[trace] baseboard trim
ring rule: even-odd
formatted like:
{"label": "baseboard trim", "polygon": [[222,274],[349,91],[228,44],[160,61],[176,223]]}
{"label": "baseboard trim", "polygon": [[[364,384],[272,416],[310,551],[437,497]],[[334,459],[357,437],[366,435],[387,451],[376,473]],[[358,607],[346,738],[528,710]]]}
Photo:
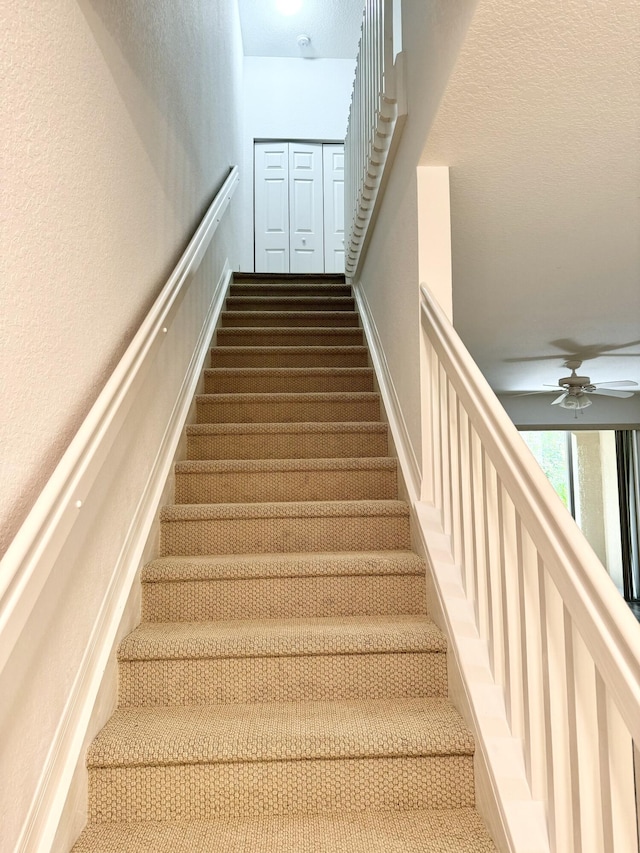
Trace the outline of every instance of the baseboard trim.
{"label": "baseboard trim", "polygon": [[[221,311],[232,273],[227,259],[215,288],[210,305],[143,492],[139,501],[112,575],[111,581],[46,761],[35,796],[17,847],[20,851],[50,850],[57,835],[60,819],[77,766],[83,755],[87,734],[104,724],[111,710],[107,707],[100,708],[102,720],[93,719],[96,700],[105,671],[120,639],[119,630],[131,591],[144,559],[149,535],[153,528],[183,429]],[[67,834],[68,850],[74,841],[79,828],[69,825]]]}
{"label": "baseboard trim", "polygon": [[384,352],[383,345],[374,320],[373,315],[360,281],[351,284],[376,375],[379,383],[381,397],[384,405],[407,489],[412,503],[419,498],[421,486],[421,470],[412,445],[400,403]]}

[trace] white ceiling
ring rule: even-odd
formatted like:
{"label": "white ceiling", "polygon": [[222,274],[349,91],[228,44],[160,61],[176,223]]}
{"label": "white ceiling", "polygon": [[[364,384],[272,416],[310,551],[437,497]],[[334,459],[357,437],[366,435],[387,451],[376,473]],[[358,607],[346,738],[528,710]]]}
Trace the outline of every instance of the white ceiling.
{"label": "white ceiling", "polygon": [[309,58],[335,58],[356,59],[364,0],[302,0],[301,10],[290,16],[284,16],[277,9],[275,0],[238,0],[244,51],[245,56],[298,57],[302,55],[297,43],[298,35],[305,34],[311,38],[311,46],[303,54]]}

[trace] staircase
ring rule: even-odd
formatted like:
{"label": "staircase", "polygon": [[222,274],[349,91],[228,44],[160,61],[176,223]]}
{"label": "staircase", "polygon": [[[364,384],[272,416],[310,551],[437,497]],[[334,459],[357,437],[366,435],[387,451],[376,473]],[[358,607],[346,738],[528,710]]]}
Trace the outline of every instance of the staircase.
{"label": "staircase", "polygon": [[474,807],[473,740],[447,697],[446,641],[425,613],[424,564],[410,549],[408,506],[398,499],[396,460],[387,455],[387,431],[350,289],[338,276],[235,276],[223,312],[202,394],[196,398],[197,422],[187,427],[187,460],[176,464],[175,503],[161,511],[161,557],[145,567],[142,577],[142,623],[119,647],[119,707],[89,749],[89,822],[74,852],[311,851],[315,853],[413,851],[495,851]]}

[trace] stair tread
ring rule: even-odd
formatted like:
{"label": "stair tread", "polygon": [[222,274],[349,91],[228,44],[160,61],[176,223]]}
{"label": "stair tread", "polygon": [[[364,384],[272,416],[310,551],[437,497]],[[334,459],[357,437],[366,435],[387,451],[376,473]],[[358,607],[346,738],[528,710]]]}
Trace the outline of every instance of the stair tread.
{"label": "stair tread", "polygon": [[300,296],[284,294],[280,296],[236,295],[232,294],[227,297],[226,306],[227,310],[241,310],[245,304],[259,305],[262,310],[281,310],[271,308],[274,304],[285,305],[308,306],[312,307],[326,305],[337,308],[343,306],[352,311],[355,303],[353,296],[337,296],[329,294],[325,296],[302,295]]}
{"label": "stair tread", "polygon": [[[343,311],[319,310],[321,311],[282,310],[222,310],[221,315],[222,319],[230,319],[236,317],[243,319],[254,319],[259,320],[263,318],[271,320],[278,318],[285,320],[296,317],[302,318],[312,321],[316,315],[320,318],[332,317],[338,322],[343,321],[348,317],[357,325],[358,314],[355,310]],[[314,326],[312,322],[309,322],[308,327]]]}
{"label": "stair tread", "polygon": [[186,435],[199,435],[237,433],[241,434],[284,433],[288,434],[305,433],[375,432],[380,433],[386,433],[388,428],[386,423],[379,421],[340,421],[332,422],[308,421],[308,422],[234,423],[217,423],[193,424],[187,425]]}
{"label": "stair tread", "polygon": [[473,739],[462,718],[449,701],[438,697],[408,698],[260,703],[231,705],[142,707],[117,709],[89,748],[87,760],[88,767],[111,767],[124,766],[283,761],[418,756],[473,755]]}
{"label": "stair tread", "polygon": [[316,458],[225,460],[189,460],[176,463],[175,468],[176,473],[185,475],[199,473],[256,473],[306,471],[375,471],[380,470],[397,471],[397,460],[393,457],[339,457],[335,458]]}
{"label": "stair tread", "polygon": [[350,391],[346,392],[272,392],[258,393],[252,392],[240,393],[196,394],[196,401],[202,403],[223,403],[227,402],[235,404],[245,402],[267,403],[271,402],[280,403],[309,402],[313,403],[324,402],[348,402],[377,401],[381,398],[377,392],[367,391]]}
{"label": "stair tread", "polygon": [[125,823],[94,824],[85,830],[73,849],[73,853],[160,853],[209,853],[214,850],[224,850],[230,853],[357,853],[438,853],[495,853],[495,847],[475,809],[461,809],[420,809],[401,811],[373,811],[307,815],[267,816],[252,818],[220,818],[213,821]]}
{"label": "stair tread", "polygon": [[[235,355],[245,352],[258,355],[279,352],[283,354],[312,353],[315,355],[326,353],[331,354],[368,354],[368,348],[363,345],[307,346],[300,345],[296,346],[249,346],[242,347],[232,347],[218,346],[211,348],[213,352],[231,353]],[[285,329],[286,333],[291,330]]]}
{"label": "stair tread", "polygon": [[320,576],[405,575],[424,575],[425,569],[423,561],[413,552],[407,551],[355,552],[283,553],[272,554],[177,557],[161,557],[147,564],[142,571],[142,581],[146,583],[188,580],[274,578]]}
{"label": "stair tread", "polygon": [[337,518],[347,515],[382,517],[400,516],[409,517],[409,508],[406,502],[395,500],[357,500],[355,501],[314,501],[272,502],[237,504],[176,504],[163,507],[160,515],[161,521],[248,518]]}
{"label": "stair tread", "polygon": [[335,617],[223,620],[207,622],[144,622],[122,641],[118,653],[119,660],[153,660],[213,658],[284,657],[318,655],[352,655],[413,652],[446,652],[446,640],[435,624],[425,616],[373,616],[369,617]]}
{"label": "stair tread", "polygon": [[223,367],[207,368],[204,375],[213,376],[227,375],[235,378],[264,376],[268,377],[275,376],[303,376],[308,377],[325,376],[373,376],[373,369],[369,367],[330,367]]}

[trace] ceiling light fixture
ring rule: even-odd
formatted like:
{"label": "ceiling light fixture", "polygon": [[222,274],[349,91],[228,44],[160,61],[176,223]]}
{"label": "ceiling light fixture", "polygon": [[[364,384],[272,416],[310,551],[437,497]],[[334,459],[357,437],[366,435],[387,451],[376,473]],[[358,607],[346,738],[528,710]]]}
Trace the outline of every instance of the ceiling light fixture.
{"label": "ceiling light fixture", "polygon": [[299,12],[302,6],[302,0],[276,0],[276,8],[283,16],[290,16]]}
{"label": "ceiling light fixture", "polygon": [[580,393],[570,393],[559,404],[560,407],[572,410],[582,410],[592,405],[592,401],[585,395]]}

